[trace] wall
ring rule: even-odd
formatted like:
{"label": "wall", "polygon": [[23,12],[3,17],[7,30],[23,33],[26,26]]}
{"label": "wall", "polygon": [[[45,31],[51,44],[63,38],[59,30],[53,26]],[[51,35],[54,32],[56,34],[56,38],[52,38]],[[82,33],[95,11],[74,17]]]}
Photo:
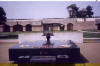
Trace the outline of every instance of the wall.
{"label": "wall", "polygon": [[43,27],[42,29],[42,26],[32,26],[32,31],[42,31]]}
{"label": "wall", "polygon": [[[51,18],[44,18],[46,19],[37,20],[39,19],[35,20],[33,19],[29,20],[31,19],[27,20],[12,20],[14,19],[10,20],[7,20],[6,24],[10,26],[11,26],[10,29],[11,33],[13,29],[12,27],[17,24],[17,22],[22,25],[25,26],[28,24],[29,24],[33,25],[32,30],[33,31],[42,31],[42,29],[43,31],[42,26],[41,27],[39,26],[33,26],[36,25],[41,25],[41,23],[41,22],[44,23],[60,23],[65,25],[65,30],[67,30],[67,25],[68,23],[72,23],[73,25],[73,30],[79,30],[77,31],[86,30],[97,30],[97,25],[95,24],[100,23],[100,18],[96,19],[97,18],[86,18],[85,20],[82,18],[63,18],[59,19]],[[59,27],[54,27],[54,30],[60,30]],[[2,25],[0,28],[0,32],[2,32]],[[24,30],[22,31],[26,31],[24,26],[23,28]],[[98,23],[97,21],[98,19]]]}
{"label": "wall", "polygon": [[79,21],[78,26],[78,30],[97,30],[97,27],[95,22],[89,22],[91,21],[87,22],[82,22],[80,23]]}

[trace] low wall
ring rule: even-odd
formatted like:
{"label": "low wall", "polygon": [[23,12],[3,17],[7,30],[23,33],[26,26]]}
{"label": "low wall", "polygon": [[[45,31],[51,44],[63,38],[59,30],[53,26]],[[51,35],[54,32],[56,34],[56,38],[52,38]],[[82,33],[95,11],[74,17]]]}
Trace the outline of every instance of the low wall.
{"label": "low wall", "polygon": [[[76,43],[83,43],[83,33],[81,32],[57,32],[59,33],[54,33],[54,35],[53,37],[52,35],[50,40],[57,40],[64,41],[71,40]],[[22,33],[24,34],[19,34],[19,43],[26,41],[31,41],[32,42],[40,40],[46,40],[46,37],[41,35],[43,35],[43,33]]]}

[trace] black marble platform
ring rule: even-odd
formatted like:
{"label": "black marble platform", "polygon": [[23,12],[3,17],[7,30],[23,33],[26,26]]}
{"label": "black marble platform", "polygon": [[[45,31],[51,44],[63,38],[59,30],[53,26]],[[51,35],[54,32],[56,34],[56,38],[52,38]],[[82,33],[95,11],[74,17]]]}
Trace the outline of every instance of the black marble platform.
{"label": "black marble platform", "polygon": [[80,57],[80,49],[76,44],[71,41],[65,41],[51,40],[51,42],[52,46],[50,47],[46,47],[42,45],[46,43],[46,41],[40,40],[42,41],[28,42],[26,41],[16,45],[17,46],[14,46],[10,48],[9,49],[9,60],[12,61],[19,63],[21,62],[26,63],[49,63],[49,62],[53,63],[57,63],[61,62],[70,63],[79,59]]}

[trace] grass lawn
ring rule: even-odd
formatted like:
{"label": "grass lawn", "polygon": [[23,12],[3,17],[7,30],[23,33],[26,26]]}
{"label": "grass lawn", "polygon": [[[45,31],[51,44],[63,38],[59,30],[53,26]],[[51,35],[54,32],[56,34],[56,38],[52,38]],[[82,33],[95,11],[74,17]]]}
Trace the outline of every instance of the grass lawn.
{"label": "grass lawn", "polygon": [[25,33],[40,33],[40,31],[35,32],[37,31],[33,32],[1,32],[0,35],[0,39],[18,39],[18,34]]}
{"label": "grass lawn", "polygon": [[83,31],[94,32],[100,32],[100,30],[85,30]]}
{"label": "grass lawn", "polygon": [[92,33],[84,32],[83,35],[84,38],[100,38],[100,33]]}

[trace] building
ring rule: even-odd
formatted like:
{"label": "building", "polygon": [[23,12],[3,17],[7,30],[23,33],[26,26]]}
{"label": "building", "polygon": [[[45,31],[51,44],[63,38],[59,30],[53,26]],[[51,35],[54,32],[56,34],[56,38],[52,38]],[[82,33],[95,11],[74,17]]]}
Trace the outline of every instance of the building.
{"label": "building", "polygon": [[8,19],[5,25],[0,25],[0,32],[9,32],[24,31],[43,31],[43,29],[48,30],[49,30],[49,27],[47,26],[43,28],[43,24],[49,25],[47,24],[52,24],[53,28],[53,30],[60,31],[70,31],[75,30],[75,31],[90,30],[100,30],[100,18],[85,18],[87,19],[79,18],[45,18],[43,19]]}

